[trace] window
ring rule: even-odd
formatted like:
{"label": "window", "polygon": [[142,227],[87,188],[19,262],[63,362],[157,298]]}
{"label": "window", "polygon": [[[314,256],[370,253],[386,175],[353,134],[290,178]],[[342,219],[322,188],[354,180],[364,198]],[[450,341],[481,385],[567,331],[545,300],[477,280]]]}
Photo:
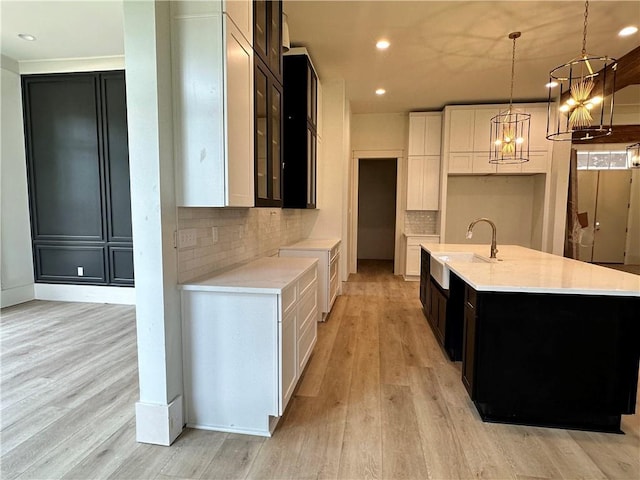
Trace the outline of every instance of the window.
{"label": "window", "polygon": [[580,170],[602,170],[625,169],[627,168],[626,159],[626,151],[577,151],[577,168]]}

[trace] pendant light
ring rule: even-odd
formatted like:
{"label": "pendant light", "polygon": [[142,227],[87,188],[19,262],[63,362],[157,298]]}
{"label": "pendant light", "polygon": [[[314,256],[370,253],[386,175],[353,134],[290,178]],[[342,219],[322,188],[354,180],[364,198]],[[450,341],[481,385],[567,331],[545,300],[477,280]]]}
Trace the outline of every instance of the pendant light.
{"label": "pendant light", "polygon": [[496,164],[504,164],[523,163],[529,161],[530,114],[525,113],[518,111],[513,108],[513,95],[515,71],[515,57],[516,39],[521,36],[521,32],[513,32],[509,34],[508,38],[513,40],[511,78],[511,86],[509,108],[505,111],[500,113],[491,119],[491,141],[489,162]]}
{"label": "pendant light", "polygon": [[627,168],[640,168],[640,142],[635,144],[631,145],[626,148],[627,158]]}
{"label": "pendant light", "polygon": [[614,97],[617,60],[606,56],[589,55],[586,50],[588,7],[590,2],[586,1],[584,17],[582,51],[579,57],[555,68],[549,74],[549,84],[558,86],[549,86],[547,132],[546,138],[555,141],[588,140],[612,134]]}

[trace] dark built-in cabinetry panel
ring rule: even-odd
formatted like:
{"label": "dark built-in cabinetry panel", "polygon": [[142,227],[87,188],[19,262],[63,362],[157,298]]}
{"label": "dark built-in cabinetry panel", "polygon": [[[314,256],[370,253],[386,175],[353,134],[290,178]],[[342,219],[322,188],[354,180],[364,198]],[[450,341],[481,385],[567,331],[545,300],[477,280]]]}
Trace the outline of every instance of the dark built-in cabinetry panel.
{"label": "dark built-in cabinetry panel", "polygon": [[255,206],[260,207],[281,207],[283,203],[282,164],[282,151],[283,137],[282,132],[283,102],[282,67],[282,30],[281,26],[282,12],[282,2],[278,0],[254,1],[254,95],[255,181]]}
{"label": "dark built-in cabinetry panel", "polygon": [[635,412],[640,349],[637,340],[640,336],[638,313],[640,298],[590,295],[496,292],[478,292],[466,284],[464,302],[464,339],[462,367],[462,380],[483,420],[615,432],[620,432],[621,415]]}
{"label": "dark built-in cabinetry panel", "polygon": [[283,206],[287,208],[316,208],[317,134],[317,76],[308,55],[304,54],[285,55],[283,60],[284,68],[284,141],[283,160],[284,166],[283,175],[284,187]]}
{"label": "dark built-in cabinetry panel", "polygon": [[457,361],[462,359],[462,330],[463,324],[462,315],[462,297],[464,290],[464,283],[454,274],[450,274],[450,289],[444,289],[430,276],[430,256],[425,250],[421,250],[420,298],[423,306],[423,312],[434,333],[436,338],[451,360]]}
{"label": "dark built-in cabinetry panel", "polygon": [[23,100],[35,276],[36,282],[108,285],[133,285],[133,262],[125,84],[124,71],[103,72],[22,76]]}

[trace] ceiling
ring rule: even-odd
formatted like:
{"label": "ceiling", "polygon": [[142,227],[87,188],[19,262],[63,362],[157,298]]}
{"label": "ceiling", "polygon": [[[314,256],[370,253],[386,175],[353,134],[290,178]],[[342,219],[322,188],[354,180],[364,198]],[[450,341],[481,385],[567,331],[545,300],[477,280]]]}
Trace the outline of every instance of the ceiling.
{"label": "ceiling", "polygon": [[[584,7],[583,1],[489,1],[299,1],[285,0],[284,8],[288,16],[292,46],[307,46],[322,82],[339,78],[345,79],[347,92],[353,113],[394,112],[441,109],[445,104],[503,102],[509,99],[512,44],[507,35],[513,31],[522,31],[516,46],[516,71],[514,99],[520,101],[545,99],[549,70],[579,55],[581,50]],[[124,55],[122,1],[1,1],[1,53],[17,61]],[[637,1],[591,1],[589,11],[587,49],[589,53],[619,57],[640,45],[640,33],[624,38],[616,35],[626,25],[640,26],[640,8]],[[640,88],[628,88],[616,95],[616,103],[640,104]],[[375,42],[383,36],[392,43],[387,51],[376,51]],[[29,33],[37,36],[37,41],[29,42],[17,38],[17,33]],[[373,92],[380,87],[387,89],[386,96],[376,96]]]}

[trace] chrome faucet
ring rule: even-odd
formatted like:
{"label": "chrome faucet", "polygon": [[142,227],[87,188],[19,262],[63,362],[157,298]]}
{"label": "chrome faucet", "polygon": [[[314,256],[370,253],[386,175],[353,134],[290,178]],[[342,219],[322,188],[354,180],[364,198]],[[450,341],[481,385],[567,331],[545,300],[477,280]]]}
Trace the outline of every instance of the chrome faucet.
{"label": "chrome faucet", "polygon": [[486,218],[478,218],[470,223],[466,235],[466,239],[471,239],[473,234],[472,230],[476,223],[483,221],[488,223],[492,228],[492,232],[491,251],[490,258],[496,258],[497,251],[496,240],[496,225],[490,220]]}

